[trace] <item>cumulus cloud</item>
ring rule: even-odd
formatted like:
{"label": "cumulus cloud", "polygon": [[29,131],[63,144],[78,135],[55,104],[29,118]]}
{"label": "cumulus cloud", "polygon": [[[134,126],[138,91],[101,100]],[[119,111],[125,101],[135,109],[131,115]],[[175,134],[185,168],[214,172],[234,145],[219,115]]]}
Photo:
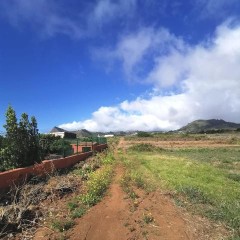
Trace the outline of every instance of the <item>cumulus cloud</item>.
{"label": "cumulus cloud", "polygon": [[[92,114],[91,119],[84,121],[63,124],[59,126],[68,129],[74,129],[85,128],[93,131],[142,130],[163,130],[176,129],[193,120],[198,119],[221,118],[230,121],[240,122],[240,27],[239,25],[233,25],[229,23],[224,23],[216,29],[214,37],[195,46],[191,46],[169,33],[165,45],[169,46],[167,52],[162,51],[162,43],[161,38],[162,34],[156,34],[152,35],[152,31],[147,31],[142,35],[140,30],[135,36],[138,40],[140,35],[144,38],[145,45],[140,49],[141,53],[137,53],[131,60],[122,57],[123,69],[130,72],[134,65],[137,67],[144,59],[144,55],[149,53],[152,49],[156,49],[157,54],[152,54],[153,67],[147,72],[147,76],[144,80],[154,85],[155,91],[147,98],[138,98],[133,101],[124,101],[116,106],[102,107]],[[124,39],[120,41],[115,51],[118,52],[122,45],[126,44],[127,52],[135,52],[135,47],[132,43],[135,39],[132,34],[129,46]],[[176,87],[177,91],[168,91],[168,94],[160,94],[163,89],[171,89]]]}

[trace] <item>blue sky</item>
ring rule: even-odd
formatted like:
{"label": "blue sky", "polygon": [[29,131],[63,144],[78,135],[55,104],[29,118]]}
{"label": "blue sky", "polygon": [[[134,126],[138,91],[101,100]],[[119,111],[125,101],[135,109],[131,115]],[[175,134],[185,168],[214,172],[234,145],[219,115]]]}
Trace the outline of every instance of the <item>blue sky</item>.
{"label": "blue sky", "polygon": [[40,132],[46,132],[56,125],[71,130],[83,128],[93,131],[142,130],[165,130],[176,129],[195,119],[221,118],[229,121],[240,122],[240,2],[236,0],[125,0],[120,1],[106,0],[90,1],[68,0],[0,0],[0,131],[4,131],[2,126],[5,122],[5,113],[9,103],[19,115],[24,112],[37,117]]}

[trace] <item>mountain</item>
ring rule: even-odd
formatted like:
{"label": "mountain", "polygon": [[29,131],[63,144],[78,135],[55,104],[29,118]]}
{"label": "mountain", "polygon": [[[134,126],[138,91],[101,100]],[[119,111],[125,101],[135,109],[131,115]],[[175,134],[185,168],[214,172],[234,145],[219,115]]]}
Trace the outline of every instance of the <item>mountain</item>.
{"label": "mountain", "polygon": [[179,129],[178,131],[187,132],[197,133],[200,132],[204,132],[212,130],[235,130],[239,128],[240,128],[240,124],[235,123],[231,122],[227,122],[223,120],[215,119],[211,119],[209,120],[198,120],[194,121]]}
{"label": "mountain", "polygon": [[72,132],[76,134],[78,138],[81,137],[92,137],[93,134],[89,131],[85,129],[79,129],[81,130],[74,131]]}
{"label": "mountain", "polygon": [[67,131],[61,128],[54,126],[56,127],[53,127],[51,131],[50,132],[50,133],[61,132],[67,132]]}

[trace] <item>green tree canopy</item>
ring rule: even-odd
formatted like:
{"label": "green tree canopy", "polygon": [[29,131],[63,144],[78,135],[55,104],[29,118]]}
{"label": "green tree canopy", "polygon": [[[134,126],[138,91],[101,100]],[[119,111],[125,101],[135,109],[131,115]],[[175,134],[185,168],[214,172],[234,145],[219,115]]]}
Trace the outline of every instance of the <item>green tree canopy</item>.
{"label": "green tree canopy", "polygon": [[35,117],[31,117],[31,121],[29,121],[28,115],[25,113],[22,114],[19,123],[18,123],[15,111],[10,105],[6,112],[6,124],[3,126],[6,130],[6,135],[4,139],[4,146],[1,150],[0,155],[1,164],[3,169],[9,169],[19,167],[23,167],[32,165],[35,163],[40,161],[40,150],[38,142],[39,142],[39,135],[37,127],[37,122]]}

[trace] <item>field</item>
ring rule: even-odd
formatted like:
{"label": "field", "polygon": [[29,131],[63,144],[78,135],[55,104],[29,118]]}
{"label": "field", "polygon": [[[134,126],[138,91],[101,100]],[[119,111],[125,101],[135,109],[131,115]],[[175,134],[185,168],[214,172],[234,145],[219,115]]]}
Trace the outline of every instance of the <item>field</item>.
{"label": "field", "polygon": [[[21,209],[25,217],[24,211],[30,213],[31,219],[18,219],[22,231],[10,232],[2,239],[33,239],[37,240],[41,239],[100,240],[112,239],[125,240],[155,240],[160,239],[189,240],[240,240],[240,134],[212,134],[208,135],[170,134],[154,134],[153,136],[140,138],[135,136],[130,137],[112,138],[109,142],[109,150],[86,161],[64,173],[60,173],[42,182],[32,184],[28,184],[17,191],[18,200],[14,197],[14,203],[2,207],[2,213],[12,211],[19,215],[17,208]],[[18,227],[16,220],[11,226]],[[25,223],[30,220],[31,226]],[[43,196],[43,201],[39,198]],[[11,220],[10,215],[6,215]]]}
{"label": "field", "polygon": [[176,204],[187,209],[193,213],[205,216],[215,221],[219,221],[224,223],[235,232],[235,235],[239,236],[240,222],[240,158],[239,135],[231,136],[228,135],[198,136],[193,135],[183,140],[170,135],[168,138],[130,139],[126,143],[128,156],[124,159],[133,177],[134,175],[138,182],[145,181],[146,186],[151,184],[158,188],[171,191]]}

